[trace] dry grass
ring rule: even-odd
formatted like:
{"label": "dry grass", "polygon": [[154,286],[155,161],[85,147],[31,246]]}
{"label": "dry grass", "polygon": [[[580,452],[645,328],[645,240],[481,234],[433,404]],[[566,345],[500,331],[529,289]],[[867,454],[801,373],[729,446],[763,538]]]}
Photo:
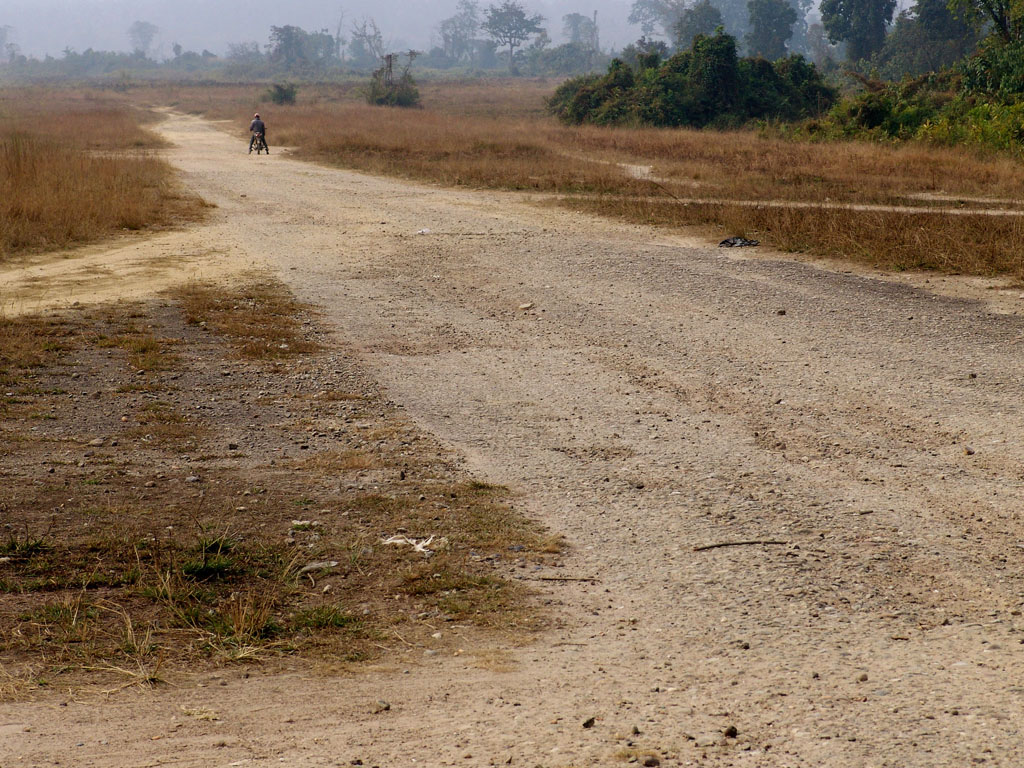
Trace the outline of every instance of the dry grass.
{"label": "dry grass", "polygon": [[62,248],[106,237],[115,232],[168,224],[178,219],[196,219],[202,211],[201,201],[180,193],[169,165],[154,157],[139,154],[139,150],[157,148],[162,142],[142,127],[152,116],[112,97],[89,93],[34,89],[7,89],[0,92],[0,260],[20,252]]}
{"label": "dry grass", "polygon": [[759,239],[783,250],[827,257],[839,256],[881,269],[899,271],[919,269],[958,274],[1024,276],[1024,251],[1020,247],[1024,233],[1024,217],[929,213],[904,213],[880,211],[715,204],[680,204],[670,200],[610,198],[577,198],[561,201],[577,210],[586,210],[635,222],[671,226],[697,226],[723,233]]}
{"label": "dry grass", "polygon": [[297,318],[300,311],[310,312],[310,308],[301,305],[278,283],[270,279],[254,278],[243,288],[227,292],[222,288],[208,283],[191,283],[170,293],[182,303],[188,322],[205,327],[230,339],[239,356],[250,360],[284,358],[316,352],[321,347],[310,339]]}
{"label": "dry grass", "polygon": [[[29,696],[40,688],[98,683],[113,690],[174,679],[185,670],[231,662],[353,662],[411,643],[432,647],[438,626],[477,624],[511,630],[534,623],[520,586],[496,576],[490,563],[505,558],[524,567],[554,551],[551,536],[510,510],[507,490],[456,475],[442,448],[385,403],[353,364],[337,354],[318,363],[312,315],[280,285],[263,281],[240,292],[192,285],[175,300],[140,307],[124,305],[60,317],[7,319],[0,324],[0,372],[6,394],[0,405],[0,635],[5,661],[0,677],[0,698]],[[246,349],[255,333],[306,353],[236,358],[227,377],[219,363]],[[434,539],[432,557],[385,541],[382,533]],[[352,393],[314,388],[318,375],[331,382],[340,374]]]}
{"label": "dry grass", "polygon": [[[599,200],[568,199],[559,204],[666,226],[706,225],[718,236],[748,233],[776,247],[896,268],[924,268],[966,273],[1024,275],[1012,248],[1020,228],[1016,218],[973,216],[728,205],[729,201],[786,201],[897,205],[933,209],[941,203],[916,199],[917,195],[947,196],[963,209],[1024,207],[1024,175],[1014,159],[967,151],[917,145],[895,146],[857,142],[799,143],[753,131],[724,132],[562,126],[544,115],[544,98],[554,89],[555,82],[443,82],[422,84],[424,110],[392,110],[361,105],[352,85],[301,90],[298,107],[264,109],[275,143],[297,147],[301,157],[351,168],[449,184],[588,195]],[[148,98],[236,122],[241,137],[252,109],[260,107],[258,88],[231,87],[210,89],[181,87],[150,93]],[[670,201],[672,196],[708,201],[686,209]],[[654,181],[635,179],[623,166],[640,166]]]}

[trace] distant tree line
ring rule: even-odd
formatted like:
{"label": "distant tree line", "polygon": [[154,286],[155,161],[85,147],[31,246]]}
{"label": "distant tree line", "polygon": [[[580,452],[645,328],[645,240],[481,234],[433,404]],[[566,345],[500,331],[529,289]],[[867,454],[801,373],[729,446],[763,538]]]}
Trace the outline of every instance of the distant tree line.
{"label": "distant tree line", "polygon": [[990,34],[1007,43],[1019,39],[1024,29],[1024,8],[1019,0],[918,0],[908,9],[895,16],[896,0],[821,0],[817,12],[821,20],[811,19],[813,0],[633,0],[629,21],[640,26],[643,36],[619,55],[626,61],[638,51],[659,49],[663,57],[689,49],[697,35],[711,36],[719,27],[732,36],[745,54],[775,60],[798,52],[825,70],[835,70],[840,60],[862,72],[876,71],[887,79],[914,76],[946,67],[977,50],[980,41]]}
{"label": "distant tree line", "polygon": [[[186,50],[176,42],[172,46],[173,57],[168,57],[164,48],[154,45],[161,30],[154,24],[141,20],[133,22],[126,30],[131,52],[89,51],[79,53],[67,48],[59,58],[48,56],[41,60],[25,58],[10,40],[11,28],[0,25],[0,66],[6,65],[27,74],[94,76],[115,72],[166,68],[186,71],[219,68],[234,76],[272,77],[283,74],[300,77],[319,77],[335,71],[375,71],[394,49],[374,19],[367,16],[347,23],[343,13],[333,29],[307,30],[293,25],[271,26],[266,44],[252,41],[230,43],[224,56]],[[562,17],[562,29],[568,42],[553,46],[542,16],[528,10],[519,0],[506,0],[484,7],[475,0],[459,0],[455,13],[437,26],[438,44],[426,52],[415,52],[422,67],[480,70],[505,70],[512,74],[545,75],[568,75],[603,69],[611,59],[601,51],[597,17],[573,12]]]}

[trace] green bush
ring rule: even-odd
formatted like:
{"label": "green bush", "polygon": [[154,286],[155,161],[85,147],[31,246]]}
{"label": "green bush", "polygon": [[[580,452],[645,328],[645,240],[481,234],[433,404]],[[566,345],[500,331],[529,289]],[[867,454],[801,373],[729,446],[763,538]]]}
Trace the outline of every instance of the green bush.
{"label": "green bush", "polygon": [[835,90],[825,84],[815,67],[796,55],[773,63],[762,59],[738,58],[735,38],[719,30],[712,36],[698,35],[691,49],[676,54],[662,63],[645,59],[634,69],[619,59],[613,60],[606,75],[581,77],[562,83],[548,103],[549,109],[565,123],[644,124],[661,126],[720,127],[736,126],[758,119],[797,120],[822,114],[835,102]]}
{"label": "green bush", "polygon": [[266,99],[278,105],[293,105],[296,101],[298,86],[292,83],[286,83],[280,84],[274,83],[266,92]]}
{"label": "green bush", "polygon": [[408,107],[420,107],[420,95],[410,71],[414,55],[411,51],[407,62],[397,80],[393,74],[393,63],[396,55],[390,54],[385,57],[384,65],[373,72],[371,80],[365,91],[365,97],[368,104],[383,106]]}

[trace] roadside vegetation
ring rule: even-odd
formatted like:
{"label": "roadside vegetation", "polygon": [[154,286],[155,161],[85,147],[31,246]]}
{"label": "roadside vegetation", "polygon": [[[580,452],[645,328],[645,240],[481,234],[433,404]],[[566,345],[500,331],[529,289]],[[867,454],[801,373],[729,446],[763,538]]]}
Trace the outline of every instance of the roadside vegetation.
{"label": "roadside vegetation", "polygon": [[146,153],[162,145],[157,136],[145,129],[153,116],[118,99],[93,91],[10,88],[0,93],[0,261],[15,254],[61,248],[94,241],[116,233],[165,226],[179,220],[194,220],[202,214],[203,203],[181,190],[168,163]]}
{"label": "roadside vegetation", "polygon": [[[157,684],[190,669],[233,663],[336,665],[376,657],[396,647],[458,652],[457,638],[480,624],[517,636],[537,623],[520,586],[506,575],[556,554],[560,543],[510,509],[508,490],[475,481],[455,470],[444,450],[383,402],[352,361],[321,348],[313,317],[280,286],[263,277],[237,289],[193,283],[151,304],[112,306],[60,316],[0,319],[0,647],[3,651],[0,698],[26,696],[39,689]],[[336,388],[304,390],[300,382],[335,379]]]}

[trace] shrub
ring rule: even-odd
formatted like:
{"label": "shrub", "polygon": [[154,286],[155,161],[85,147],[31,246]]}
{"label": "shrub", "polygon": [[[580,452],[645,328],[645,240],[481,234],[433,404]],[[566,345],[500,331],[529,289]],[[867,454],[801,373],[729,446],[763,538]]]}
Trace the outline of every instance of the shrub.
{"label": "shrub", "polygon": [[266,92],[266,99],[277,105],[294,105],[296,101],[298,86],[292,83],[285,83],[281,84],[275,83]]}
{"label": "shrub", "polygon": [[638,59],[636,70],[620,59],[613,60],[605,76],[576,78],[561,85],[547,104],[549,109],[565,123],[623,124],[638,123],[660,126],[721,127],[737,126],[755,119],[796,120],[816,116],[831,107],[835,100],[835,90],[825,84],[816,68],[797,55],[772,63],[760,58],[738,58],[735,38],[718,30],[713,36],[696,36],[691,49],[676,54],[660,65],[648,59]]}
{"label": "shrub", "polygon": [[398,78],[394,78],[393,67],[396,56],[392,53],[384,57],[384,64],[378,69],[373,72],[371,81],[365,92],[367,102],[372,105],[406,107],[420,107],[420,94],[411,75],[411,66],[416,54],[411,51],[407,54],[408,60]]}

